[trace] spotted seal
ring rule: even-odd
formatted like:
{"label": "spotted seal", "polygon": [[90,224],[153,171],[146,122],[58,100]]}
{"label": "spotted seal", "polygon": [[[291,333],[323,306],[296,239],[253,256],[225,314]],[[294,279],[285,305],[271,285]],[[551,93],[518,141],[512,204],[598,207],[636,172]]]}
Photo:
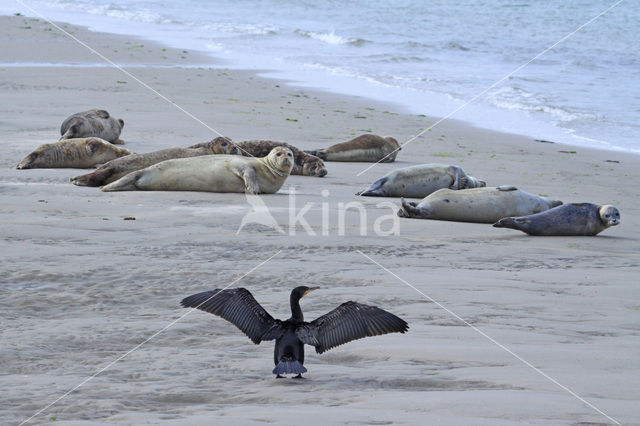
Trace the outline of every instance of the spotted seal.
{"label": "spotted seal", "polygon": [[175,147],[143,154],[134,154],[112,160],[98,168],[94,172],[74,177],[69,180],[74,184],[80,186],[89,186],[94,187],[106,185],[126,175],[131,172],[139,170],[169,159],[183,158],[217,154],[239,155],[240,151],[233,143],[230,139],[223,137],[217,137],[211,141],[203,143],[187,148]]}
{"label": "spotted seal", "polygon": [[260,157],[267,155],[272,149],[278,146],[283,146],[290,149],[293,152],[295,163],[291,175],[300,175],[316,177],[324,177],[327,173],[324,163],[321,159],[313,155],[307,153],[287,143],[267,140],[247,140],[249,141],[238,142],[237,145],[241,149],[242,155]]}
{"label": "spotted seal", "polygon": [[310,154],[318,157],[325,161],[348,162],[380,162],[389,163],[394,161],[401,148],[397,140],[392,137],[383,137],[373,134],[365,134],[357,137],[346,142],[336,144],[324,149],[319,150],[305,151]]}
{"label": "spotted seal", "polygon": [[598,205],[590,203],[569,203],[546,211],[523,217],[509,217],[501,219],[493,225],[494,227],[515,229],[536,236],[594,236],[612,226],[617,226],[620,222],[620,211],[612,205]]}

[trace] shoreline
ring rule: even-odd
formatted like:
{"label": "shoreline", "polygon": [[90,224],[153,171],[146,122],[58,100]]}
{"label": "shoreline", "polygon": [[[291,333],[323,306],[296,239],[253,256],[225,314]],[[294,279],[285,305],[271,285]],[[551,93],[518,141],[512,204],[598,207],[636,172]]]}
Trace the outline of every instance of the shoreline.
{"label": "shoreline", "polygon": [[[191,50],[215,63],[215,68],[251,72],[261,78],[284,82],[291,87],[303,90],[319,91],[335,95],[367,99],[371,102],[396,105],[395,111],[412,114],[423,115],[424,96],[419,89],[391,85],[380,82],[372,82],[368,76],[348,76],[320,70],[301,64],[288,64],[294,69],[261,69],[260,64],[257,68],[250,60],[236,55],[234,59],[229,56],[225,57],[215,51]],[[582,135],[574,135],[575,131],[558,126],[549,122],[536,120],[523,111],[494,107],[473,102],[464,108],[476,111],[466,117],[454,117],[450,119],[467,126],[500,133],[514,134],[533,139],[547,139],[559,144],[582,149],[592,149],[640,156],[640,149],[615,145],[610,142]],[[446,116],[458,108],[463,100],[453,101],[448,94],[430,91],[429,104],[446,104],[446,107],[438,107],[438,113],[429,112],[426,116],[437,119]],[[124,20],[111,30],[103,33],[123,37],[132,37],[159,45],[167,43],[174,49],[183,49],[175,42],[141,35],[140,32],[127,35],[122,31]],[[527,124],[528,131],[520,128],[514,130],[514,123]],[[104,30],[84,28],[89,31],[98,33]],[[95,25],[100,16],[96,15],[92,18]],[[305,80],[298,77],[302,74],[306,75]],[[118,22],[109,16],[114,25]],[[484,123],[493,123],[489,127]],[[531,129],[534,122],[536,129]],[[152,26],[150,22],[143,25]]]}
{"label": "shoreline", "polygon": [[[0,398],[0,416],[19,423],[185,313],[178,302],[187,295],[227,285],[276,253],[281,253],[234,285],[248,288],[275,318],[286,318],[288,291],[306,283],[323,287],[302,302],[309,321],[348,300],[380,306],[409,321],[410,333],[358,340],[319,356],[307,349],[307,381],[273,380],[272,345],[255,345],[222,319],[196,311],[43,413],[35,422],[133,424],[285,423],[296,412],[319,414],[308,423],[355,422],[492,424],[572,424],[607,420],[359,254],[363,252],[624,424],[640,422],[634,396],[640,392],[637,328],[640,318],[638,289],[640,225],[639,157],[559,144],[538,143],[527,137],[484,130],[450,120],[404,147],[395,163],[380,164],[358,177],[369,164],[326,163],[329,173],[324,179],[291,175],[279,193],[262,197],[280,226],[288,226],[294,190],[296,212],[310,204],[306,218],[316,236],[299,226],[291,236],[252,223],[237,234],[243,215],[251,210],[244,195],[185,192],[141,192],[103,193],[96,188],[76,187],[67,181],[86,170],[52,169],[15,170],[15,165],[38,144],[57,140],[59,125],[69,114],[98,106],[125,120],[124,147],[140,153],[213,139],[210,131],[112,67],[0,67],[0,119],[1,271],[0,319],[5,326],[0,354],[7,391]],[[139,66],[133,74],[233,140],[274,138],[310,150],[370,132],[406,139],[437,119],[400,113],[393,105],[294,87],[243,70]],[[353,195],[382,175],[397,168],[428,162],[452,163],[492,185],[510,184],[568,202],[614,203],[622,212],[622,223],[597,237],[537,238],[487,225],[402,219],[398,236],[372,233],[373,222],[392,211],[380,202],[398,203],[398,198],[374,199]],[[24,24],[22,17],[0,18],[0,38],[7,60],[86,61],[93,57],[40,21]],[[190,65],[199,61],[199,54],[68,25],[84,41],[113,54],[115,61]],[[366,235],[361,235],[358,211],[346,215],[346,236],[338,235],[338,203],[361,202],[367,210]],[[324,201],[329,207],[329,235],[322,235]]]}

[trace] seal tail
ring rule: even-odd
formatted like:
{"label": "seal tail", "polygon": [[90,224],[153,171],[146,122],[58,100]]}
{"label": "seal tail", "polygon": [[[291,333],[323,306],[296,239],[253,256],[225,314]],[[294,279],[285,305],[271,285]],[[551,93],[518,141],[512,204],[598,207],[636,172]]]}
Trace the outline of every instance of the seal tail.
{"label": "seal tail", "polygon": [[299,361],[295,359],[290,355],[285,355],[280,358],[280,360],[276,366],[271,373],[278,375],[287,374],[302,374],[307,372],[307,370]]}
{"label": "seal tail", "polygon": [[379,179],[372,184],[366,189],[362,191],[356,193],[355,195],[366,196],[385,196],[385,192],[381,189],[386,182],[388,178],[384,177]]}
{"label": "seal tail", "polygon": [[99,187],[104,192],[127,191],[134,191],[139,189],[136,184],[141,175],[141,171],[137,171],[128,174],[125,176],[107,185]]}
{"label": "seal tail", "polygon": [[401,203],[400,208],[397,213],[398,217],[411,218],[423,218],[424,216],[421,210],[416,207],[416,203],[412,202],[408,202],[403,198],[401,198]]}
{"label": "seal tail", "polygon": [[72,126],[63,134],[61,136],[59,140],[60,141],[61,141],[73,138],[74,132],[75,132],[75,128]]}
{"label": "seal tail", "polygon": [[[526,225],[531,221],[526,217],[508,217],[499,220],[499,221],[493,224],[493,227],[500,228],[508,228],[522,231],[526,233]],[[523,230],[523,226],[525,227]]]}
{"label": "seal tail", "polygon": [[324,150],[306,150],[305,153],[315,156],[325,161],[327,160],[326,157]]}
{"label": "seal tail", "polygon": [[493,224],[493,227],[500,228],[508,228],[515,229],[515,219],[512,217],[509,217],[501,219]]}
{"label": "seal tail", "polygon": [[106,168],[101,170],[97,170],[94,172],[74,177],[70,179],[70,182],[77,186],[81,186],[98,187],[110,182],[107,180],[113,175],[113,169],[108,169]]}

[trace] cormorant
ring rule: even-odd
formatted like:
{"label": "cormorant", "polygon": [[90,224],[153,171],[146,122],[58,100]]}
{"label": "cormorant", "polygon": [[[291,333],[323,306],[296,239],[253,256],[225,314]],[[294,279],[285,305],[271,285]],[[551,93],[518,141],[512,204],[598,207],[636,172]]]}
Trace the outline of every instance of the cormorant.
{"label": "cormorant", "polygon": [[356,339],[396,332],[405,333],[408,329],[408,323],[393,314],[374,306],[370,306],[351,301],[344,303],[328,313],[310,322],[305,322],[299,301],[303,296],[320,287],[299,286],[293,289],[290,296],[290,302],[292,314],[290,318],[284,321],[274,318],[258,303],[250,292],[244,288],[213,290],[195,294],[181,300],[181,306],[195,308],[220,316],[235,325],[257,345],[262,341],[275,340],[274,361],[275,367],[273,371],[277,378],[282,378],[282,374],[296,374],[296,378],[302,378],[301,374],[308,372],[304,365],[304,343],[314,346],[318,354]]}

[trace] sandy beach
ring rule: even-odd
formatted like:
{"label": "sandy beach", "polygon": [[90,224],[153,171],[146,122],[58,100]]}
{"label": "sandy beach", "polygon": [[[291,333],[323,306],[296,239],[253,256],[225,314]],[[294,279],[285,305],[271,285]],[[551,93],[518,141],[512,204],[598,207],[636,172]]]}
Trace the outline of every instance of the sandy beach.
{"label": "sandy beach", "polygon": [[[359,175],[369,163],[326,163],[329,173],[324,179],[291,175],[277,194],[261,196],[284,233],[252,223],[237,233],[244,215],[252,210],[245,195],[185,192],[108,192],[71,185],[68,179],[88,171],[69,169],[15,170],[15,166],[38,145],[58,140],[61,121],[73,113],[99,107],[124,120],[124,147],[138,153],[204,142],[221,134],[237,141],[257,138],[284,141],[305,149],[318,149],[366,132],[393,136],[402,144],[438,119],[408,114],[397,105],[310,90],[245,71],[226,69],[209,56],[120,35],[105,34],[62,23],[65,29],[203,122],[197,121],[45,22],[24,17],[0,17],[0,252],[1,381],[0,414],[3,424],[20,424],[99,371],[108,368],[34,418],[27,424],[190,424],[299,424],[298,417],[310,424],[464,424],[484,425],[541,424],[640,424],[640,292],[637,281],[640,276],[640,156],[539,142],[528,137],[483,130],[449,119],[405,146],[394,163],[380,164]],[[358,197],[354,194],[393,169],[424,163],[455,164],[492,186],[509,185],[564,201],[617,205],[622,223],[595,237],[531,237],[516,231],[479,224],[400,219],[398,235],[378,235],[373,226],[379,218],[387,230],[400,199]],[[275,318],[289,318],[288,294],[297,284],[322,287],[301,302],[308,321],[349,300],[380,306],[408,321],[410,332],[359,340],[317,356],[308,346],[306,381],[273,379],[272,342],[255,346],[231,324],[204,312],[188,312],[178,305],[183,296],[230,285],[248,288]],[[364,223],[355,208],[345,214],[344,236],[339,222],[340,203],[359,202],[366,208]],[[308,226],[288,227],[290,218],[308,205]],[[442,305],[499,343],[501,347],[459,320]],[[568,389],[597,408],[587,406]]]}

